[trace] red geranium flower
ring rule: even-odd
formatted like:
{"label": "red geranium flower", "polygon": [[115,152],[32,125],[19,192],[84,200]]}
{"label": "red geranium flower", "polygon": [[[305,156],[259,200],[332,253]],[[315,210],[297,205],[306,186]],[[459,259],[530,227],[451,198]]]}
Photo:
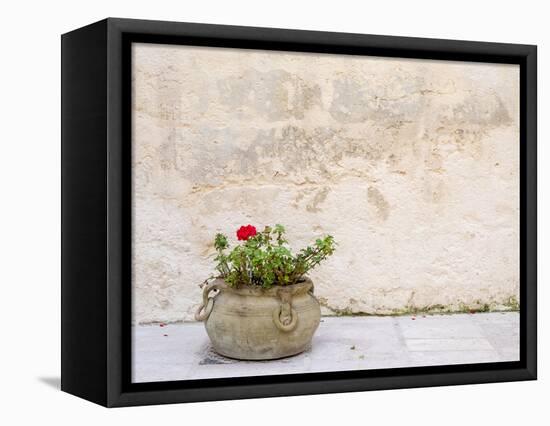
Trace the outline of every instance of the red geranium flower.
{"label": "red geranium flower", "polygon": [[237,231],[237,236],[238,240],[242,240],[245,241],[254,236],[257,234],[256,228],[250,224],[246,226],[241,226]]}

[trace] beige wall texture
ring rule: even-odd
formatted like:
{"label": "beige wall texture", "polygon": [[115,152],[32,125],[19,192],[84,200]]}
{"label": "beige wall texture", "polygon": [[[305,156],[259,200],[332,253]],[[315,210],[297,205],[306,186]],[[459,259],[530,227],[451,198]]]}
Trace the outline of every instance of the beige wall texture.
{"label": "beige wall texture", "polygon": [[235,230],[242,224],[264,225],[280,223],[286,226],[293,248],[301,248],[318,236],[331,233],[339,244],[336,254],[311,274],[325,314],[396,314],[417,311],[462,311],[466,309],[509,309],[517,307],[519,275],[519,67],[508,65],[194,47],[138,44],[133,46],[133,286],[135,323],[190,321],[202,295],[199,285],[213,270],[213,238],[216,232],[226,232],[235,243]]}

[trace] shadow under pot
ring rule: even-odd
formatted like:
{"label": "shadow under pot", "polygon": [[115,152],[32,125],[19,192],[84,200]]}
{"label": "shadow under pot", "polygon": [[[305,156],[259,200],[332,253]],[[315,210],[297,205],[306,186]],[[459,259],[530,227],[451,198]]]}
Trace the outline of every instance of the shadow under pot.
{"label": "shadow under pot", "polygon": [[196,320],[205,322],[205,328],[215,351],[223,356],[243,360],[267,360],[287,357],[298,354],[309,348],[314,334],[319,325],[321,313],[319,303],[313,294],[313,283],[309,278],[289,286],[274,286],[268,289],[257,287],[231,287],[219,278],[203,288],[203,302],[195,314]]}

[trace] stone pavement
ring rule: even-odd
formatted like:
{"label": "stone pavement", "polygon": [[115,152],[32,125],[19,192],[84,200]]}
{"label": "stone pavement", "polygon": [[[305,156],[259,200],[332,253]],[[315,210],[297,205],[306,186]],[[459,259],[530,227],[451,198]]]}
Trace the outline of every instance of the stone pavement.
{"label": "stone pavement", "polygon": [[519,360],[519,314],[515,312],[440,315],[383,317],[370,316],[356,317],[324,317],[313,340],[312,348],[298,356],[272,361],[239,361],[223,357],[212,351],[203,323],[189,323],[142,325],[133,327],[133,382],[142,382],[245,376],[406,367],[451,364],[511,361]]}

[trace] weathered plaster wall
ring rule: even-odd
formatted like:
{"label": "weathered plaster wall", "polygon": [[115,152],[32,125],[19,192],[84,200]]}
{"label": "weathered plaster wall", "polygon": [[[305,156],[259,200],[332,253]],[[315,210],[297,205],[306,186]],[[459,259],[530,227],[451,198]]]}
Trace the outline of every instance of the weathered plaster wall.
{"label": "weathered plaster wall", "polygon": [[133,49],[134,285],[134,318],[136,322],[191,320],[202,293],[198,286],[211,272],[213,261],[212,236],[219,231],[232,235],[241,224],[284,224],[297,249],[321,234],[331,233],[339,243],[337,252],[331,260],[311,274],[326,313],[390,313],[433,308],[459,310],[469,307],[500,308],[518,299],[519,265],[519,148],[519,70],[517,66],[381,58],[136,44]]}

